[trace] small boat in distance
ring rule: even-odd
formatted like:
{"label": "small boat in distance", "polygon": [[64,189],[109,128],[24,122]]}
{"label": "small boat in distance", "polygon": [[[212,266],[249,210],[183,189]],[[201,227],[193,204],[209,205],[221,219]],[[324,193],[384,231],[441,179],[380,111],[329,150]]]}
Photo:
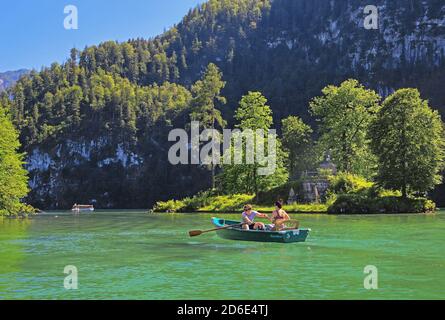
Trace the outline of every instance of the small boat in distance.
{"label": "small boat in distance", "polygon": [[82,205],[74,204],[72,208],[72,211],[76,212],[85,211],[94,211],[94,206],[92,205]]}

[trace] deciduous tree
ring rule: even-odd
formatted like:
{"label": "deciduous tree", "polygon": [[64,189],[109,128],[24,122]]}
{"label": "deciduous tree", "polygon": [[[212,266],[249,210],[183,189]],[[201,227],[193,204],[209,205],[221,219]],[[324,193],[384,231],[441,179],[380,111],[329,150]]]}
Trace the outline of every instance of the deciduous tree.
{"label": "deciduous tree", "polygon": [[[221,90],[225,87],[225,83],[222,79],[222,74],[216,65],[210,62],[202,78],[195,83],[192,87],[192,92],[193,96],[192,105],[191,119],[195,121],[199,121],[202,126],[207,129],[215,129],[217,126],[223,128],[226,124],[226,123],[222,116],[220,111],[215,106],[216,103],[225,104],[226,100],[221,94]],[[215,189],[215,165],[212,160],[211,168],[212,172],[212,188]]]}
{"label": "deciduous tree", "polygon": [[[286,182],[288,178],[288,172],[285,166],[285,162],[288,154],[282,150],[280,140],[276,137],[276,148],[272,151],[276,160],[274,173],[266,175],[258,175],[258,169],[265,165],[258,162],[258,158],[257,145],[261,143],[264,146],[265,154],[269,155],[268,138],[268,132],[273,123],[272,112],[270,108],[267,104],[267,99],[259,92],[250,92],[241,99],[239,107],[236,112],[235,117],[238,121],[236,127],[242,129],[244,133],[248,130],[252,130],[252,137],[254,141],[252,150],[248,150],[246,146],[247,143],[245,134],[242,138],[243,151],[242,158],[242,164],[237,164],[223,165],[223,171],[218,178],[220,189],[227,193],[243,193],[258,194],[259,191],[266,191],[282,184]],[[231,149],[227,151],[233,156],[237,151],[232,142]],[[247,156],[252,156],[254,163],[248,163]],[[257,134],[256,130],[263,130],[263,136]],[[246,153],[253,152],[253,156]]]}
{"label": "deciduous tree", "polygon": [[426,100],[422,100],[418,89],[400,89],[386,99],[369,129],[369,136],[371,140],[371,147],[378,159],[378,173],[376,178],[377,182],[386,188],[402,191],[403,197],[407,197],[409,193],[428,191],[441,182],[440,170],[444,167],[444,133],[443,124],[437,111],[433,111]]}
{"label": "deciduous tree", "polygon": [[326,87],[322,90],[323,95],[315,98],[311,101],[310,106],[312,114],[316,116],[320,124],[319,128],[321,136],[319,142],[326,151],[330,151],[333,160],[340,171],[358,174],[367,177],[372,176],[375,166],[374,158],[369,149],[369,142],[367,136],[368,127],[377,112],[380,98],[378,94],[374,91],[365,89],[357,80],[347,80],[337,87],[332,85]]}
{"label": "deciduous tree", "polygon": [[313,157],[311,156],[313,152],[312,148],[313,144],[311,137],[313,131],[311,127],[303,122],[299,117],[294,116],[290,116],[282,120],[282,140],[283,146],[289,155],[288,160],[288,165],[290,176],[294,178],[303,171],[308,169],[312,164]]}
{"label": "deciduous tree", "polygon": [[21,203],[21,199],[27,195],[28,191],[28,179],[26,170],[24,169],[23,154],[17,152],[20,146],[18,139],[18,134],[11,121],[6,109],[0,105],[0,215],[11,215],[20,213],[24,210],[25,206]]}

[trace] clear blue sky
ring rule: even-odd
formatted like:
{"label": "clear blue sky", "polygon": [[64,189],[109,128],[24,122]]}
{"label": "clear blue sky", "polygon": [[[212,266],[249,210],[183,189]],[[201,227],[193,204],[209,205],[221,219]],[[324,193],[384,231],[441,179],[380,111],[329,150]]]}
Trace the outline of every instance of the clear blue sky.
{"label": "clear blue sky", "polygon": [[[108,40],[124,41],[130,38],[142,37],[147,38],[157,35],[181,20],[188,10],[205,1],[201,0],[31,0],[1,0],[0,9],[0,72],[25,68],[30,69],[34,68],[39,70],[43,66],[49,66],[53,61],[64,62],[69,55],[69,51],[73,46],[81,50],[87,45],[93,45]],[[63,9],[68,5],[75,5],[78,9],[78,30],[65,30],[64,25],[65,14]]]}

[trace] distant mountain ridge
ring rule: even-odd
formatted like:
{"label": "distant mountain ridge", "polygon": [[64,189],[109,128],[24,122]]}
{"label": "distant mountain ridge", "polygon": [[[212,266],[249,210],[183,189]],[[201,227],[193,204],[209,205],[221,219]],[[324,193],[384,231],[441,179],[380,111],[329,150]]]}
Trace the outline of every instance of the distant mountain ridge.
{"label": "distant mountain ridge", "polygon": [[12,86],[24,75],[29,73],[30,71],[26,69],[19,69],[21,70],[2,72],[0,72],[0,91],[3,91]]}

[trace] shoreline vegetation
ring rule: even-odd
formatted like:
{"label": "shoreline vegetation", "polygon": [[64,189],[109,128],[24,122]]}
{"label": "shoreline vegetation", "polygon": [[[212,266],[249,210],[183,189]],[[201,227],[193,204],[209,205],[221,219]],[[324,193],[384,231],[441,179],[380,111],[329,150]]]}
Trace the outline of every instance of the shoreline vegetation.
{"label": "shoreline vegetation", "polygon": [[[370,211],[366,209],[354,212],[355,211],[334,212],[329,210],[330,206],[326,204],[319,204],[315,203],[309,204],[287,204],[283,206],[287,213],[292,214],[308,214],[353,215],[373,215],[396,214],[419,214],[436,213],[443,210],[442,208],[436,208],[434,203],[430,200],[419,198],[421,199],[408,199],[408,205],[400,206],[401,210],[395,211]],[[163,214],[161,213],[178,214],[182,213],[193,214],[237,214],[243,211],[243,207],[224,209],[212,208],[212,205],[197,209],[177,209],[179,200],[171,200],[164,202],[159,202],[147,212]],[[274,206],[254,205],[254,209],[259,212],[269,214],[275,210]],[[400,198],[389,198],[384,201],[399,203],[403,200]],[[409,207],[410,203],[414,203],[414,206]],[[171,201],[176,201],[174,206]],[[401,208],[409,208],[406,211]],[[412,208],[416,210],[415,212]]]}
{"label": "shoreline vegetation", "polygon": [[283,201],[285,210],[289,213],[312,214],[385,214],[408,213],[432,213],[437,211],[435,203],[424,197],[403,197],[400,191],[386,190],[360,176],[344,173],[326,177],[330,185],[320,203],[289,203],[289,195],[287,191],[291,188],[297,190],[297,199],[301,197],[300,193],[302,181],[292,182],[259,194],[257,196],[250,194],[239,194],[219,195],[211,191],[201,192],[194,196],[178,200],[158,201],[149,212],[166,213],[237,213],[242,212],[245,203],[252,203],[256,211],[270,213],[275,209],[270,204],[277,200]]}
{"label": "shoreline vegetation", "polygon": [[[158,201],[151,211],[158,212],[238,212],[247,202],[255,205],[255,210],[272,211],[270,205],[278,200],[286,203],[288,212],[312,212],[334,214],[365,214],[424,213],[436,211],[436,204],[427,198],[429,191],[442,182],[445,154],[444,125],[438,112],[432,109],[417,89],[399,89],[383,100],[375,91],[367,89],[356,80],[350,79],[337,86],[329,85],[322,90],[322,95],[312,99],[309,105],[310,112],[318,121],[318,136],[313,135],[313,130],[298,117],[290,116],[281,120],[281,135],[277,140],[274,152],[276,163],[275,173],[264,177],[258,174],[259,164],[225,164],[220,166],[216,175],[212,165],[212,189],[181,200]],[[251,92],[243,96],[235,113],[235,127],[244,130],[270,130],[273,124],[273,113],[261,92]],[[202,80],[208,87],[223,75],[208,69]],[[223,153],[222,158],[237,154],[245,160],[247,152],[234,150],[233,143]],[[208,95],[208,110],[215,110],[214,100],[219,96],[220,87]],[[255,137],[255,143],[268,144],[267,139]],[[258,158],[254,149],[252,157]]]}
{"label": "shoreline vegetation", "polygon": [[33,207],[22,202],[22,199],[29,193],[28,179],[28,174],[24,167],[25,158],[25,154],[19,152],[20,145],[19,138],[19,132],[14,126],[8,111],[2,107],[0,102],[0,216],[26,216],[35,212]]}

